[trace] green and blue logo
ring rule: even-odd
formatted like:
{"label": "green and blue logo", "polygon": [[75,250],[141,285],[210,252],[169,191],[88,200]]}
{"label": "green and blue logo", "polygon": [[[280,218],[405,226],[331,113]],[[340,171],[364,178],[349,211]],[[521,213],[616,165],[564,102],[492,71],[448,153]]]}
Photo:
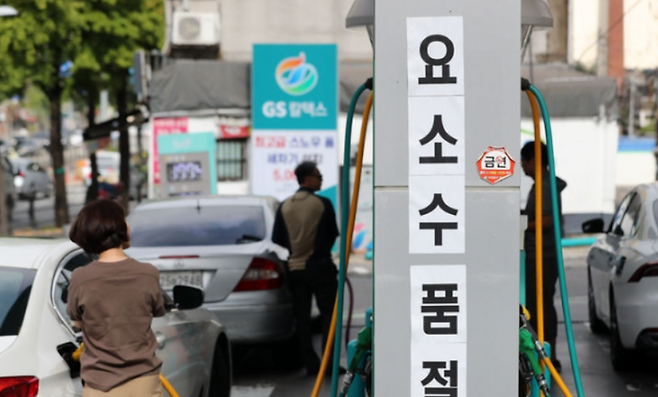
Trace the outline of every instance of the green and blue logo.
{"label": "green and blue logo", "polygon": [[253,48],[252,81],[252,127],[256,130],[333,130],[337,129],[338,105],[338,83],[337,46],[333,44],[256,44]]}
{"label": "green and blue logo", "polygon": [[278,64],[275,72],[276,78],[276,82],[283,91],[291,95],[298,96],[306,94],[313,90],[317,84],[319,76],[315,66],[307,62],[305,53],[301,52],[298,57],[290,57],[283,60]]}

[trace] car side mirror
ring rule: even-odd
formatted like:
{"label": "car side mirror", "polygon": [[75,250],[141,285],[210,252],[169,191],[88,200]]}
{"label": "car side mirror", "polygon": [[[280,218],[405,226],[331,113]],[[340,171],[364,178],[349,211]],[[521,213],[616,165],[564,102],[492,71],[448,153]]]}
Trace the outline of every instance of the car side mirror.
{"label": "car side mirror", "polygon": [[589,220],[582,224],[582,229],[583,233],[603,233],[605,224],[604,220],[600,218]]}
{"label": "car side mirror", "polygon": [[176,285],[173,289],[173,296],[176,306],[179,310],[183,310],[194,309],[199,307],[203,304],[204,300],[204,292],[200,289],[188,286]]}

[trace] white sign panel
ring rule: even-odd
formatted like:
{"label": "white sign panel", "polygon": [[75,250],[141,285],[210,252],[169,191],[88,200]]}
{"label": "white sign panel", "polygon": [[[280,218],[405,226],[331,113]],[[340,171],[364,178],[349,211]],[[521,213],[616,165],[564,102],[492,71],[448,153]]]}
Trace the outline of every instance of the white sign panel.
{"label": "white sign panel", "polygon": [[294,171],[297,165],[304,161],[312,161],[316,163],[323,176],[323,189],[335,188],[338,180],[338,168],[336,151],[337,139],[335,131],[317,130],[252,130],[252,145],[250,176],[252,183],[252,192],[256,195],[271,195],[280,200],[284,200],[293,194],[299,187]]}
{"label": "white sign panel", "polygon": [[408,96],[441,96],[464,95],[464,46],[463,19],[460,15],[452,17],[417,17],[407,18],[407,48],[408,70]]}
{"label": "white sign panel", "polygon": [[409,176],[409,220],[410,224],[409,239],[409,249],[411,254],[424,254],[443,253],[458,254],[465,253],[465,176]]}
{"label": "white sign panel", "polygon": [[410,271],[411,295],[411,396],[441,396],[466,397],[467,342],[466,315],[467,294],[466,287],[466,265],[429,265],[427,266],[411,266]]}
{"label": "white sign panel", "polygon": [[465,122],[464,117],[465,105],[463,96],[449,96],[447,97],[412,97],[408,98],[409,152],[409,175],[465,175]]}

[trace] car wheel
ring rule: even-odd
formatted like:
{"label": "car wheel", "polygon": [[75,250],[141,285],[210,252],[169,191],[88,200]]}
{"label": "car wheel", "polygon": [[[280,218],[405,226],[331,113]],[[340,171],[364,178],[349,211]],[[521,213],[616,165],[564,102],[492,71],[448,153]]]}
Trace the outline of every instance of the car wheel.
{"label": "car wheel", "polygon": [[610,345],[612,365],[615,371],[625,371],[631,368],[631,364],[633,363],[633,352],[625,348],[622,344],[619,333],[619,329],[616,311],[616,306],[613,294],[611,290],[610,297]]}
{"label": "car wheel", "polygon": [[596,307],[594,293],[591,278],[591,274],[588,268],[588,314],[591,332],[595,334],[601,334],[607,331],[607,327],[603,321],[599,319],[596,313]]}
{"label": "car wheel", "polygon": [[211,374],[209,396],[216,397],[230,397],[231,389],[231,371],[228,363],[229,357],[219,344],[216,348],[213,360],[213,365]]}

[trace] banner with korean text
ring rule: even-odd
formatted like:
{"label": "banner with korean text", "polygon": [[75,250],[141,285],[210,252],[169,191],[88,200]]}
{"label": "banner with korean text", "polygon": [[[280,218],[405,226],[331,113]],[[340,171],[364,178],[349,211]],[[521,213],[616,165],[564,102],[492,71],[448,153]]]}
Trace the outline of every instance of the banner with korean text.
{"label": "banner with korean text", "polygon": [[294,173],[295,166],[304,161],[314,161],[323,175],[323,191],[319,193],[335,201],[336,186],[338,182],[337,143],[338,89],[337,46],[333,44],[256,44],[253,48],[252,81],[252,122],[250,174],[251,192],[258,195],[270,195],[282,200],[293,194],[299,188]]}

